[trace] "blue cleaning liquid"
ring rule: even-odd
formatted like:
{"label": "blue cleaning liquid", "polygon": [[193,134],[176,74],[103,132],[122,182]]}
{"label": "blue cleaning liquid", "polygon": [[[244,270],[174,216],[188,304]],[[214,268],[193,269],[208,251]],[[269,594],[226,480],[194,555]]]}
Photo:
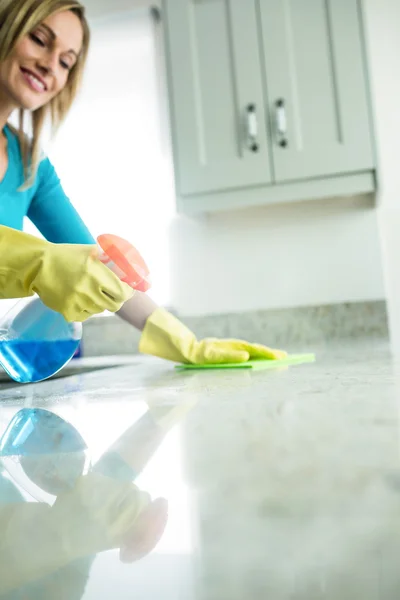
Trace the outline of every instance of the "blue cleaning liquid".
{"label": "blue cleaning liquid", "polygon": [[79,344],[78,340],[67,340],[45,341],[30,341],[18,340],[0,341],[0,363],[12,379],[20,383],[28,383],[37,382],[46,379],[58,372],[61,368],[67,364],[74,354]]}

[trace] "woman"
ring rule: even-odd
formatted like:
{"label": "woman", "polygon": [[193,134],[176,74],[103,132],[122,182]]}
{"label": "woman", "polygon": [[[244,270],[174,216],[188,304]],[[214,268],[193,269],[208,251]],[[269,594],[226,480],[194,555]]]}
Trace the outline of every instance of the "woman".
{"label": "woman", "polygon": [[[49,242],[64,245],[58,256],[57,266],[66,265],[73,250],[68,244],[80,244],[73,257],[84,252],[82,244],[94,244],[95,241],[66,196],[53,167],[48,159],[40,157],[40,135],[46,119],[50,119],[54,129],[64,119],[73,102],[81,81],[89,46],[89,30],[82,5],[74,0],[2,0],[0,7],[0,129],[2,133],[0,144],[0,224],[21,231],[24,216],[28,216]],[[209,363],[242,362],[255,358],[278,359],[286,353],[236,340],[205,340],[198,342],[192,332],[166,311],[158,307],[147,295],[137,292],[130,299],[126,288],[116,283],[113,277],[104,282],[104,269],[97,268],[97,274],[92,273],[98,262],[91,247],[84,258],[76,261],[79,281],[83,290],[81,297],[76,299],[73,284],[69,288],[69,302],[64,302],[65,295],[53,291],[52,307],[75,320],[76,312],[82,321],[91,313],[99,312],[106,297],[109,309],[117,311],[120,303],[125,302],[118,314],[142,332],[140,345],[141,352],[184,363]],[[63,286],[61,274],[55,279],[45,273],[42,277],[42,287],[24,275],[30,260],[30,246],[39,243],[29,238],[25,256],[13,262],[9,271],[20,274],[26,285],[20,285],[17,294],[37,292],[46,304],[53,282]],[[23,235],[3,229],[0,234],[5,240],[4,244],[22,244]],[[17,109],[20,117],[19,132],[7,124],[10,116]],[[28,140],[24,132],[26,114],[31,114],[32,139]],[[45,256],[55,256],[54,244],[49,251],[42,250]],[[6,275],[3,279],[4,296],[7,294]],[[95,287],[94,302],[90,292]]]}

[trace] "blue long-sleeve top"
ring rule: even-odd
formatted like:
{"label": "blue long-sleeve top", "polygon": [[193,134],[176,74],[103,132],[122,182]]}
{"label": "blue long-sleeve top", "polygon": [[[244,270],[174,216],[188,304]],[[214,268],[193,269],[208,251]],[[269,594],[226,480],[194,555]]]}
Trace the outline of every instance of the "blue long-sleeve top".
{"label": "blue long-sleeve top", "polygon": [[0,184],[0,224],[22,231],[24,217],[28,217],[47,240],[56,243],[66,243],[89,244],[96,243],[86,226],[66,195],[54,168],[49,159],[45,157],[40,163],[34,184],[28,189],[19,191],[24,182],[23,161],[18,138],[6,125],[4,132],[7,138],[8,148],[8,167],[4,177]]}

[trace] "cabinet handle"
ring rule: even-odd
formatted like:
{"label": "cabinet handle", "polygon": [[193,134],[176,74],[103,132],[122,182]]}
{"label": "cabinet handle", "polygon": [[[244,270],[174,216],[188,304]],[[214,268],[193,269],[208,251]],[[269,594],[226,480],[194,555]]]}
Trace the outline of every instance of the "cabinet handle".
{"label": "cabinet handle", "polygon": [[258,122],[257,117],[256,108],[255,104],[248,104],[246,108],[247,137],[247,143],[248,147],[251,151],[255,153],[259,151],[258,134]]}
{"label": "cabinet handle", "polygon": [[285,102],[284,99],[280,98],[275,102],[276,110],[276,127],[277,139],[278,145],[284,148],[288,146],[287,131],[287,122]]}

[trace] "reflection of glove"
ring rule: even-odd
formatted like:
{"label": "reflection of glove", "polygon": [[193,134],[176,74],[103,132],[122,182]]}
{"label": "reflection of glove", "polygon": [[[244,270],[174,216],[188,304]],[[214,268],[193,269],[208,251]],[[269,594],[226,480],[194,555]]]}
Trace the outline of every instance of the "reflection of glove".
{"label": "reflection of glove", "polygon": [[[132,484],[119,482],[97,474],[90,474],[79,479],[75,488],[59,496],[53,507],[44,504],[32,503],[0,504],[0,595],[48,575],[77,559],[113,548],[123,547],[122,559],[126,562],[130,562],[150,551],[161,536],[165,526],[166,516],[159,516],[157,507],[147,515],[147,511],[151,508],[150,496]],[[149,522],[149,516],[156,520],[157,530]],[[167,509],[162,506],[165,514]]]}
{"label": "reflection of glove", "polygon": [[79,479],[75,487],[69,492],[59,495],[51,511],[52,519],[59,542],[65,555],[71,560],[78,557],[120,546],[126,533],[130,530],[141,512],[151,501],[149,494],[142,491],[132,483],[115,480],[96,473],[92,473]]}
{"label": "reflection of glove", "polygon": [[280,359],[286,356],[285,352],[278,350],[274,350],[259,344],[251,344],[245,341],[229,339],[224,340],[206,339],[199,342],[191,331],[172,315],[163,309],[157,309],[147,321],[141,338],[139,348],[142,353],[151,355],[177,362],[199,364],[214,364],[244,362],[255,359]]}
{"label": "reflection of glove", "polygon": [[198,401],[197,397],[189,393],[187,397],[180,401],[168,402],[158,402],[150,397],[147,401],[149,408],[149,413],[156,424],[160,428],[167,431],[183,420],[190,411],[194,408]]}
{"label": "reflection of glove", "polygon": [[115,313],[133,294],[133,290],[124,283],[97,259],[98,253],[97,247],[89,245],[53,244],[22,232],[20,232],[0,225],[0,298],[20,298],[38,294],[45,305],[61,314],[69,321],[85,321],[89,316],[108,310]]}

